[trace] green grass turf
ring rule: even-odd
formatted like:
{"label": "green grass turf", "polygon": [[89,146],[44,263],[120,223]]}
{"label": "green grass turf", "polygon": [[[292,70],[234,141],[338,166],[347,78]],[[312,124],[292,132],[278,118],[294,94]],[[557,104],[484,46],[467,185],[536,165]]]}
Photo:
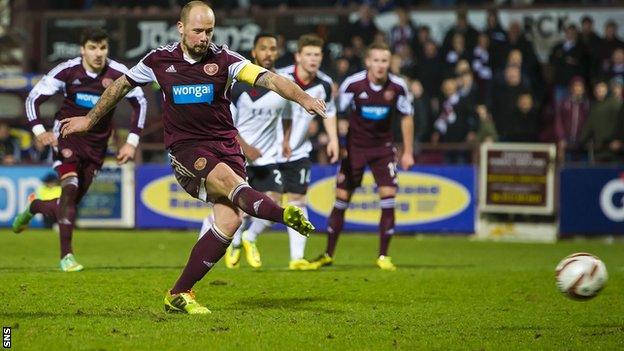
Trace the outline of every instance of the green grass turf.
{"label": "green grass turf", "polygon": [[[58,238],[48,232],[31,230],[18,237],[3,229],[0,233],[0,325],[13,327],[13,349],[72,350],[76,349],[137,350],[251,349],[258,350],[329,350],[434,349],[507,350],[511,349],[612,350],[624,348],[624,243],[605,244],[601,241],[572,241],[555,244],[532,244],[475,242],[463,237],[396,237],[390,249],[399,268],[396,273],[377,270],[374,261],[378,243],[375,235],[344,235],[340,238],[335,266],[316,272],[291,272],[287,270],[288,245],[285,233],[264,235],[258,239],[265,266],[257,272],[244,265],[238,270],[227,270],[221,262],[196,287],[198,300],[213,310],[209,316],[168,315],[163,312],[162,299],[165,291],[176,279],[195,239],[195,233],[155,231],[77,231],[74,246],[78,260],[86,266],[85,272],[68,274],[58,271]],[[587,251],[602,257],[609,271],[610,279],[605,290],[594,300],[583,302],[568,300],[554,286],[554,267],[561,258],[575,251]],[[306,251],[310,257],[320,253],[325,243],[324,235],[313,235]]]}

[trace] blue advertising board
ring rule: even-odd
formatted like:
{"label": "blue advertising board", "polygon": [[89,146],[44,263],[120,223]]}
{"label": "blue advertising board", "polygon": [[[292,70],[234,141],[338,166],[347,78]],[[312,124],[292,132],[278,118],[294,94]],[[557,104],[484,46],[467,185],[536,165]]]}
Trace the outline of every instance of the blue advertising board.
{"label": "blue advertising board", "polygon": [[192,198],[177,182],[173,174],[171,167],[163,165],[144,165],[138,167],[135,174],[136,186],[136,226],[140,228],[199,228],[203,219],[213,211],[208,205],[199,200]]}
{"label": "blue advertising board", "polygon": [[608,168],[566,168],[561,171],[560,180],[560,234],[565,235],[590,235],[613,234],[624,234],[624,166]]}
{"label": "blue advertising board", "polygon": [[[476,209],[475,169],[471,166],[457,166],[429,167],[419,166],[407,172],[399,172],[399,188],[396,200],[396,230],[402,232],[474,233],[475,229]],[[136,225],[142,228],[199,228],[202,221],[211,211],[209,206],[189,196],[175,179],[170,167],[159,165],[146,165],[138,168],[136,174],[136,210]],[[311,181],[307,195],[310,220],[322,231],[325,227],[335,199],[334,191],[336,170],[335,166],[312,166]],[[345,230],[370,231],[377,232],[380,213],[378,196],[375,191],[374,180],[368,171],[364,176],[362,187],[356,191],[346,215]]]}
{"label": "blue advertising board", "polygon": [[[416,166],[407,171],[398,172],[398,189],[396,199],[396,232],[464,233],[475,233],[476,206],[476,169],[471,166]],[[368,170],[364,175],[361,187],[355,191],[345,215],[345,230],[377,232],[380,216],[379,199],[372,174]],[[326,226],[327,218],[331,212],[335,201],[335,182],[337,170],[335,166],[317,166],[312,168],[311,183],[307,194],[310,219],[316,227],[322,230]]]}
{"label": "blue advertising board", "polygon": [[[25,208],[29,194],[35,192],[42,184],[41,179],[53,170],[49,167],[33,166],[18,166],[6,167],[2,166],[0,169],[0,227],[10,227],[14,216]],[[31,227],[43,227],[42,217],[38,215],[31,222]]]}

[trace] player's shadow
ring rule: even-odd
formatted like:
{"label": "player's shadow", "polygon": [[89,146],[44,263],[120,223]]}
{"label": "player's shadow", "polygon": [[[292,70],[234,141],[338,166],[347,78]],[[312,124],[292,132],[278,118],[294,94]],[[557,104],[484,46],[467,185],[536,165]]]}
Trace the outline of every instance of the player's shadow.
{"label": "player's shadow", "polygon": [[240,310],[259,309],[263,310],[270,309],[284,309],[296,311],[308,311],[318,313],[334,314],[343,313],[343,310],[326,308],[319,306],[318,303],[327,301],[327,299],[318,297],[253,297],[239,300],[227,307],[222,308],[225,310]]}

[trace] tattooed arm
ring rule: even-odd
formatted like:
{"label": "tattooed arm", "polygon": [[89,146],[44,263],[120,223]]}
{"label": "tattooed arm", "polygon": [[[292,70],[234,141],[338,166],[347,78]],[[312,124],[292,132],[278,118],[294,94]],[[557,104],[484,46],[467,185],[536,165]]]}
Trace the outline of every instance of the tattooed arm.
{"label": "tattooed arm", "polygon": [[324,118],[327,118],[325,111],[326,109],[325,102],[321,99],[314,98],[302,90],[298,85],[286,78],[270,71],[266,71],[259,76],[255,83],[255,85],[267,88],[277,93],[287,99],[298,103],[307,111],[312,114],[317,114]]}
{"label": "tattooed arm", "polygon": [[125,75],[124,74],[106,89],[94,107],[88,112],[86,116],[81,116],[68,118],[61,121],[61,133],[64,137],[70,134],[88,131],[91,128],[113,108],[114,108],[121,99],[133,88],[127,80]]}

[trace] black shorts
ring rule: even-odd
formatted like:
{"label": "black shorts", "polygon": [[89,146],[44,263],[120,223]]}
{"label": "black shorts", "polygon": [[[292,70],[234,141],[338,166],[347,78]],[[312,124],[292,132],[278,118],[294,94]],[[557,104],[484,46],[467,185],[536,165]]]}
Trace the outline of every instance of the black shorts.
{"label": "black shorts", "polygon": [[277,164],[271,164],[273,165],[257,166],[247,166],[246,171],[247,171],[248,181],[251,187],[258,191],[263,192],[270,191],[280,193],[282,192],[283,185],[282,176]]}
{"label": "black shorts", "polygon": [[308,157],[298,160],[279,164],[279,170],[281,171],[283,183],[283,192],[285,193],[306,194],[310,180],[311,172],[311,162]]}

